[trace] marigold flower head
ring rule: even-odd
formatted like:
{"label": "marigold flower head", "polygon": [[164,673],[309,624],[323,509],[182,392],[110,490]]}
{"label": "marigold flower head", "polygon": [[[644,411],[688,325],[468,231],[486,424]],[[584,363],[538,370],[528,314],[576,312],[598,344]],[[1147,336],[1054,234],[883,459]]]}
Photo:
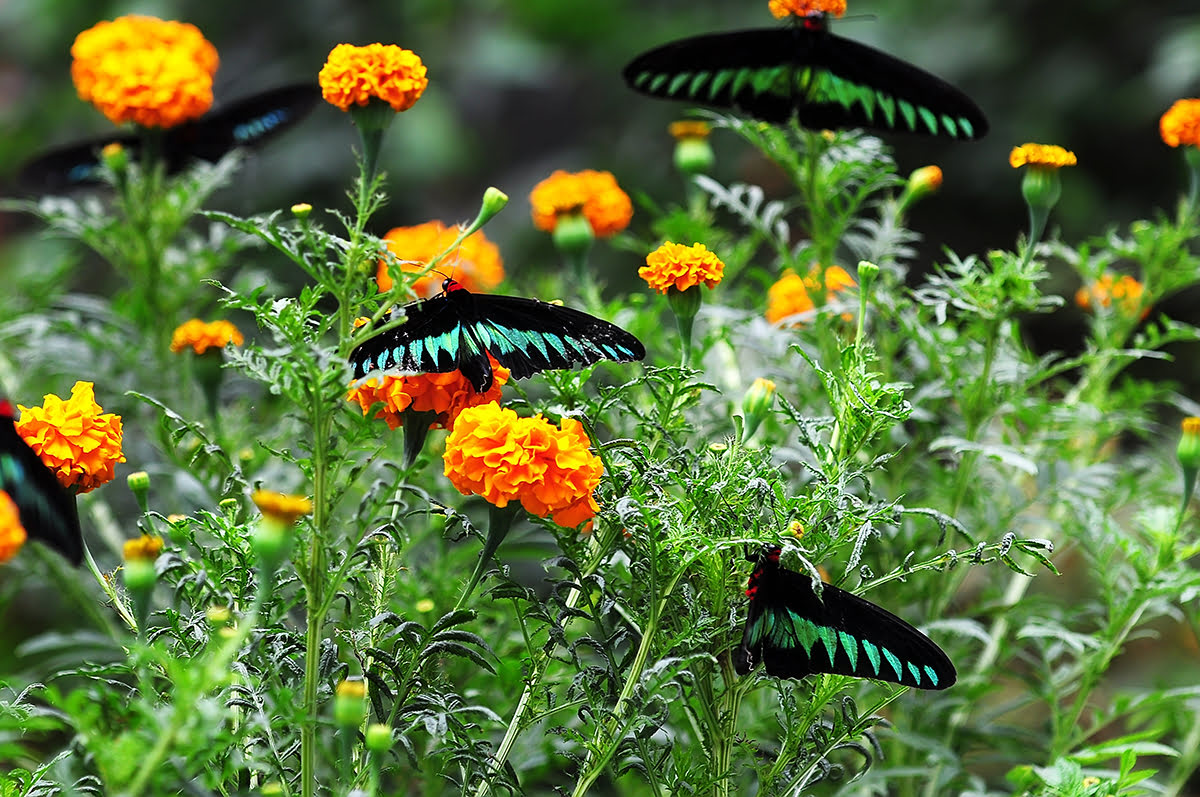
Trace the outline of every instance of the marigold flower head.
{"label": "marigold flower head", "polygon": [[669,134],[677,140],[692,139],[703,139],[708,137],[711,132],[711,125],[707,122],[700,120],[679,120],[669,124],[668,129]]}
{"label": "marigold flower head", "polygon": [[611,236],[628,226],[633,214],[632,202],[629,197],[619,186],[611,172],[589,170],[573,173],[558,170],[535,186],[530,195],[533,223],[537,228],[547,232],[553,232],[560,216],[581,211],[597,237]]}
{"label": "marigold flower head", "polygon": [[351,105],[366,106],[373,97],[383,100],[397,112],[408,110],[420,97],[428,84],[426,67],[414,52],[397,46],[375,43],[363,47],[347,44],[338,44],[330,53],[318,76],[324,100],[346,112]]}
{"label": "marigold flower head", "polygon": [[131,122],[147,127],[168,128],[202,116],[212,104],[212,77],[219,63],[217,52],[194,25],[147,16],[130,15],[99,23],[77,35],[71,50],[73,60],[71,72],[79,97],[93,104],[116,125]]}
{"label": "marigold flower head", "polygon": [[638,273],[651,288],[665,295],[671,287],[683,292],[702,283],[713,289],[723,278],[724,263],[703,244],[698,243],[688,246],[666,242],[646,256],[646,266],[639,268]]}
{"label": "marigold flower head", "polygon": [[27,538],[27,533],[20,520],[18,507],[7,492],[0,491],[0,564],[6,563],[16,556]]}
{"label": "marigold flower head", "polygon": [[[488,292],[495,289],[504,279],[505,271],[498,247],[479,230],[469,236],[443,261],[463,287],[472,292]],[[419,225],[393,228],[383,237],[388,249],[400,260],[404,271],[415,272],[423,270],[426,265],[453,243],[461,232],[461,226],[448,227],[440,221],[434,220]],[[440,292],[443,277],[434,272],[429,272],[416,280],[412,288],[419,296],[430,297]],[[390,290],[394,283],[388,272],[386,259],[379,259],[377,281],[380,291]]]}
{"label": "marigold flower head", "polygon": [[[766,317],[769,322],[776,323],[786,318],[813,310],[815,305],[811,294],[820,292],[819,267],[814,269],[804,278],[794,272],[788,271],[768,289],[768,306]],[[856,285],[855,281],[845,269],[835,265],[825,269],[824,280],[824,293],[828,297]],[[847,321],[854,317],[850,314],[842,314]]]}
{"label": "marigold flower head", "polygon": [[1108,308],[1115,304],[1122,313],[1128,316],[1138,314],[1140,318],[1145,318],[1150,313],[1150,306],[1143,306],[1144,285],[1130,275],[1114,276],[1110,274],[1104,274],[1096,281],[1079,289],[1075,296],[1075,303],[1082,309],[1090,311],[1099,307]]}
{"label": "marigold flower head", "polygon": [[1074,153],[1057,145],[1047,145],[1032,143],[1027,143],[1012,149],[1009,160],[1012,167],[1017,168],[1023,165],[1053,169],[1076,165],[1077,161]]}
{"label": "marigold flower head", "polygon": [[286,525],[292,525],[303,515],[311,514],[313,507],[310,499],[302,495],[292,495],[259,489],[252,494],[252,500],[263,515]]}
{"label": "marigold flower head", "polygon": [[431,428],[452,428],[457,417],[467,407],[496,402],[501,397],[501,388],[509,379],[510,371],[488,355],[494,377],[493,386],[483,393],[477,393],[469,380],[459,371],[401,376],[384,375],[363,380],[350,388],[346,399],[359,402],[364,416],[376,403],[383,405],[374,417],[383,419],[393,431],[402,424],[404,412],[432,412],[438,415]]}
{"label": "marigold flower head", "polygon": [[843,16],[846,11],[846,0],[769,0],[769,9],[775,18],[783,18],[790,15],[802,17],[814,12],[822,12],[837,17]]}
{"label": "marigold flower head", "polygon": [[603,472],[603,464],[590,450],[590,442],[578,420],[564,418],[558,428],[539,415],[526,419],[494,403],[463,409],[446,441],[444,473],[462,494],[477,494],[499,508],[518,500],[527,511],[540,517],[550,516],[555,523],[567,527],[574,527],[594,516],[599,508],[593,495]]}
{"label": "marigold flower head", "polygon": [[244,342],[244,337],[235,325],[228,321],[222,320],[207,322],[194,318],[175,328],[170,346],[171,352],[178,353],[190,346],[196,354],[202,354],[210,348],[222,348],[231,343],[236,346],[241,346]]}
{"label": "marigold flower head", "polygon": [[1200,147],[1200,99],[1179,99],[1160,117],[1160,133],[1164,143],[1172,147],[1187,146]]}
{"label": "marigold flower head", "polygon": [[1183,419],[1182,424],[1182,435],[1177,446],[1177,458],[1183,467],[1195,471],[1200,465],[1200,417],[1190,416]]}
{"label": "marigold flower head", "polygon": [[16,425],[17,431],[64,486],[84,494],[113,479],[115,464],[126,461],[121,449],[123,432],[121,417],[111,413],[104,413],[95,401],[93,383],[78,381],[74,385],[70,399],[65,401],[53,394],[47,394],[41,407],[18,406],[22,414]]}
{"label": "marigold flower head", "polygon": [[155,535],[144,534],[138,538],[125,541],[123,548],[123,560],[127,563],[133,561],[147,561],[152,562],[156,560],[164,545],[163,539]]}

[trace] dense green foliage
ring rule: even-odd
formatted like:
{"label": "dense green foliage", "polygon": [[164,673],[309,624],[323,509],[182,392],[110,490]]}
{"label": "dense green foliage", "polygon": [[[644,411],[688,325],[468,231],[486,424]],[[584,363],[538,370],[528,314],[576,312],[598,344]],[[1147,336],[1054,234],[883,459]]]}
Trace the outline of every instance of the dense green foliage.
{"label": "dense green foliage", "polygon": [[[441,434],[406,468],[400,434],[346,402],[347,353],[368,334],[351,322],[381,306],[374,284],[377,214],[395,186],[363,177],[346,207],[249,217],[205,210],[220,185],[238,187],[237,156],[172,179],[137,171],[107,195],[18,206],[104,257],[120,287],[98,296],[67,291],[76,263],[16,262],[0,304],[0,383],[22,404],[86,378],[126,425],[126,469],[150,472],[150,501],[143,512],[117,482],[79,499],[86,535],[100,568],[78,572],[32,544],[0,573],[6,646],[0,646],[0,794],[593,793],[650,794],[1183,794],[1200,761],[1200,688],[1195,681],[1200,539],[1174,457],[1176,416],[1200,412],[1168,385],[1131,378],[1129,365],[1197,337],[1197,329],[1116,301],[1089,314],[1081,354],[1034,353],[1019,323],[1063,304],[1044,288],[1051,261],[1090,284],[1118,266],[1144,284],[1146,307],[1200,281],[1195,203],[1077,242],[1028,240],[1014,229],[1012,249],[918,261],[901,179],[884,143],[858,134],[785,130],[718,118],[726,147],[763,153],[790,187],[780,199],[730,177],[724,161],[671,194],[642,194],[634,226],[607,250],[625,274],[512,273],[506,292],[557,299],[622,325],[647,343],[646,363],[547,373],[505,389],[507,407],[583,421],[605,466],[595,526],[587,534],[521,515],[497,553],[498,565],[459,607],[493,515],[481,499],[462,496],[441,476]],[[929,632],[958,666],[959,683],[936,694],[832,675],[789,681],[733,674],[731,655],[744,617],[745,547],[783,540],[786,563],[865,595]],[[682,345],[666,298],[628,285],[643,256],[664,239],[703,242],[726,262],[725,280],[705,295],[689,348]],[[862,261],[859,291],[826,295],[793,326],[766,323],[764,293],[784,272]],[[313,497],[284,563],[264,567],[261,522],[248,497],[259,486]],[[170,329],[192,316],[235,318],[250,339],[226,350],[218,386],[200,359],[169,353]],[[121,542],[144,529],[166,538],[149,599],[131,597],[112,576]],[[756,429],[742,397],[758,376],[773,379],[778,393]],[[54,628],[43,628],[36,601],[58,604]],[[361,676],[366,703],[334,689]],[[500,218],[525,214],[518,197]],[[617,176],[637,196],[636,174]],[[1068,195],[1076,169],[1061,174]]]}

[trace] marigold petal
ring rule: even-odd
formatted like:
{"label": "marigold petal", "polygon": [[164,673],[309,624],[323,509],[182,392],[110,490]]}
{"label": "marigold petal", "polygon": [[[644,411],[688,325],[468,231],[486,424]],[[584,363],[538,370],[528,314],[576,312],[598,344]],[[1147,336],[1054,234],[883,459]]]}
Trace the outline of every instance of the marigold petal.
{"label": "marigold petal", "polygon": [[20,550],[27,538],[27,533],[20,521],[19,510],[16,504],[7,492],[0,491],[0,564],[6,563],[12,559]]}
{"label": "marigold petal", "polygon": [[193,25],[145,16],[129,15],[100,23],[78,34],[72,47],[72,77],[80,98],[92,103],[116,125],[131,121],[143,126],[168,128],[201,116],[213,104],[212,79],[219,62],[216,50]]}
{"label": "marigold petal", "polygon": [[1018,168],[1023,165],[1053,169],[1076,165],[1077,161],[1074,153],[1057,145],[1047,145],[1032,143],[1028,143],[1013,148],[1010,154],[1010,165],[1014,168]]}
{"label": "marigold petal", "polygon": [[[498,247],[480,230],[470,235],[441,262],[452,272],[454,277],[466,290],[473,292],[491,292],[504,280],[505,271]],[[461,233],[461,226],[446,227],[441,221],[433,220],[420,225],[393,228],[383,238],[390,252],[398,258],[404,271],[413,272],[423,271],[434,258],[446,251]],[[419,296],[430,297],[440,292],[442,279],[441,274],[430,272],[417,279],[411,287]],[[390,290],[393,284],[386,259],[380,259],[377,272],[377,282],[380,292]]]}
{"label": "marigold petal", "polygon": [[611,172],[588,170],[572,174],[559,169],[535,186],[530,195],[533,223],[539,229],[552,233],[560,216],[581,211],[597,237],[608,237],[627,227],[632,217],[633,210],[630,198],[619,186]]}
{"label": "marigold petal", "polygon": [[326,101],[344,111],[353,105],[364,106],[373,98],[381,99],[398,112],[406,111],[419,99],[428,84],[426,67],[414,52],[397,46],[375,43],[363,47],[347,44],[340,44],[333,48],[318,76],[323,96]]}
{"label": "marigold petal", "polygon": [[393,431],[403,425],[403,414],[407,411],[436,413],[437,418],[430,428],[452,428],[458,416],[465,408],[498,401],[504,384],[509,380],[510,371],[488,354],[494,377],[493,386],[483,393],[477,393],[472,384],[460,371],[403,376],[387,375],[369,378],[351,386],[347,395],[348,400],[358,402],[364,415],[376,404],[383,404],[374,417],[384,420]]}
{"label": "marigold petal", "polygon": [[1200,99],[1179,99],[1160,117],[1160,133],[1163,141],[1171,147],[1188,146],[1200,146]]}
{"label": "marigold petal", "polygon": [[715,254],[699,243],[688,246],[667,242],[646,256],[646,266],[639,269],[639,274],[651,288],[665,294],[671,287],[682,292],[702,283],[711,289],[719,284],[723,276],[724,264]]}
{"label": "marigold petal", "polygon": [[769,0],[769,11],[778,19],[791,15],[802,17],[815,12],[822,12],[837,17],[843,16],[846,11],[846,0]]}
{"label": "marigold petal", "polygon": [[65,487],[72,488],[79,493],[87,492],[113,479],[115,475],[115,464],[126,461],[121,449],[123,432],[120,416],[103,412],[95,401],[93,383],[78,381],[74,385],[70,399],[65,401],[53,394],[47,394],[41,407],[18,406],[22,414],[16,425],[17,431]]}
{"label": "marigold petal", "polygon": [[244,337],[238,328],[229,321],[222,320],[207,322],[194,318],[176,328],[173,333],[170,348],[172,352],[178,353],[190,346],[196,354],[202,354],[210,348],[222,348],[231,343],[237,346],[243,345]]}

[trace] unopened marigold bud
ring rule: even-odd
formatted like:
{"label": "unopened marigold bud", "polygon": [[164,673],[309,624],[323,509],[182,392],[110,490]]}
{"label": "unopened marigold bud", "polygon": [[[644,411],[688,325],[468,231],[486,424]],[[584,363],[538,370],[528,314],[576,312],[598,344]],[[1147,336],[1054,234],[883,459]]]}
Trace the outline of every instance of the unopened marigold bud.
{"label": "unopened marigold bud", "polygon": [[128,474],[127,478],[127,485],[134,495],[143,514],[148,512],[148,493],[150,485],[150,476],[144,471],[139,471]]}
{"label": "unopened marigold bud", "polygon": [[392,728],[388,725],[381,723],[373,723],[367,726],[365,737],[365,741],[367,749],[373,752],[386,752],[391,748],[393,741]]}
{"label": "unopened marigold bud", "polygon": [[213,627],[222,627],[228,624],[232,618],[232,614],[229,608],[225,606],[210,606],[205,613],[206,619]]}
{"label": "unopened marigold bud", "polygon": [[367,711],[366,694],[366,683],[360,679],[348,679],[340,682],[335,688],[334,713],[334,720],[337,725],[355,727],[361,725],[366,716]]}
{"label": "unopened marigold bud", "polygon": [[478,224],[481,225],[485,223],[501,211],[506,206],[509,201],[509,196],[496,187],[489,186],[485,191],[482,201]]}
{"label": "unopened marigold bud", "polygon": [[711,170],[715,162],[715,156],[708,138],[711,128],[708,123],[696,120],[685,120],[672,123],[669,127],[669,132],[677,141],[674,153],[674,161],[677,168],[686,175],[705,174]]}
{"label": "unopened marigold bud", "polygon": [[1200,417],[1193,416],[1185,418],[1182,422],[1182,435],[1177,448],[1177,458],[1183,467],[1195,469],[1200,468]]}
{"label": "unopened marigold bud", "polygon": [[776,386],[773,381],[760,377],[754,381],[743,397],[742,407],[744,418],[744,425],[742,438],[743,442],[751,438],[771,410],[775,399]]}
{"label": "unopened marigold bud", "polygon": [[924,197],[938,190],[943,182],[943,172],[937,165],[930,165],[914,170],[911,174],[898,202],[901,213],[906,211],[910,206]]}
{"label": "unopened marigold bud", "polygon": [[294,217],[301,220],[306,219],[311,213],[313,209],[312,205],[308,203],[295,203],[290,209]]}
{"label": "unopened marigold bud", "polygon": [[105,166],[114,173],[119,174],[125,171],[128,165],[129,159],[128,152],[124,146],[119,142],[112,142],[103,147],[101,151],[101,157]]}
{"label": "unopened marigold bud", "polygon": [[553,241],[557,249],[565,255],[578,257],[587,253],[595,239],[593,228],[584,213],[580,210],[575,212],[565,213],[559,216],[552,234]]}

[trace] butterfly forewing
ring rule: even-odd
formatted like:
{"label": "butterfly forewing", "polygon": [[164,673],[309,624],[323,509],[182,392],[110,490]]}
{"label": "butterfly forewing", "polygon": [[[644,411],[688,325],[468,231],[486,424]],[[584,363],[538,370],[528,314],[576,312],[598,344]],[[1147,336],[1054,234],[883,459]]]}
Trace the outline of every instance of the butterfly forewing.
{"label": "butterfly forewing", "polygon": [[644,359],[645,349],[637,338],[617,326],[577,310],[522,297],[473,294],[449,280],[444,294],[405,306],[406,322],[361,344],[349,356],[356,379],[376,370],[397,370],[404,373],[462,371],[479,393],[487,391],[494,379],[487,354],[511,371],[513,378],[525,378],[543,370],[568,368],[601,360],[628,361]]}
{"label": "butterfly forewing", "polygon": [[795,679],[817,673],[831,673],[882,680],[925,689],[945,689],[956,681],[956,672],[949,658],[932,640],[900,618],[866,600],[826,583],[817,597],[807,576],[778,567],[779,550],[773,547],[760,556],[748,588],[751,602],[742,641],[735,655],[735,666],[740,675],[749,672],[760,659],[769,675]]}
{"label": "butterfly forewing", "polygon": [[[196,159],[214,162],[236,147],[254,147],[264,143],[304,118],[321,98],[317,85],[305,83],[286,86],[261,92],[223,107],[196,120],[165,131],[160,142],[161,155],[168,173],[178,172]],[[100,178],[99,150],[111,143],[120,143],[133,159],[140,157],[143,142],[141,137],[124,134],[102,137],[54,149],[36,157],[22,167],[17,181],[29,190],[52,193],[98,182]]]}
{"label": "butterfly forewing", "polygon": [[804,25],[704,35],[673,42],[636,57],[624,70],[625,81],[634,89],[653,96],[736,110],[770,123],[786,122],[794,115],[799,123],[812,129],[861,127],[972,139],[982,137],[987,131],[986,118],[971,99],[945,81],[908,63],[867,46],[827,32],[823,18]]}
{"label": "butterfly forewing", "polygon": [[30,539],[38,540],[60,553],[74,564],[81,564],[83,557],[82,536],[77,513],[75,497],[62,487],[54,475],[16,431],[12,406],[5,400],[0,400],[0,489],[7,493],[17,506],[21,523]]}

